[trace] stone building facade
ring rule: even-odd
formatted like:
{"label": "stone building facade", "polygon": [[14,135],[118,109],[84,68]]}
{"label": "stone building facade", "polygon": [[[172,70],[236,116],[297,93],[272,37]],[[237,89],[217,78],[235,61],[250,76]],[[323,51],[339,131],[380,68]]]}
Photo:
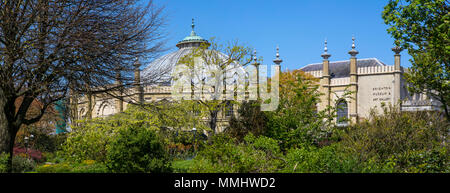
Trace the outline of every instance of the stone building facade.
{"label": "stone building facade", "polygon": [[[324,110],[328,105],[338,107],[337,113],[340,124],[347,124],[347,121],[340,122],[341,118],[346,118],[352,122],[357,122],[359,119],[368,117],[371,109],[381,110],[382,103],[396,105],[403,111],[418,111],[425,110],[430,111],[439,110],[440,104],[437,100],[433,100],[427,93],[409,93],[403,75],[407,69],[404,69],[401,65],[401,54],[402,49],[398,47],[391,49],[395,54],[395,65],[387,65],[375,58],[357,59],[358,52],[355,45],[355,38],[353,38],[352,49],[348,52],[350,56],[350,60],[330,62],[331,54],[328,53],[326,40],[324,52],[322,55],[323,63],[310,64],[300,69],[320,80],[320,92],[324,94],[321,99],[321,103],[318,106],[318,110]],[[345,92],[347,94],[344,98]]]}
{"label": "stone building facade", "polygon": [[[382,103],[399,104],[402,111],[410,111],[427,110],[431,111],[438,110],[440,105],[438,101],[431,98],[425,93],[413,94],[408,93],[403,75],[406,70],[401,65],[400,48],[396,47],[392,49],[395,54],[395,65],[387,65],[375,58],[357,59],[358,52],[355,45],[355,38],[353,38],[352,49],[348,52],[351,59],[344,61],[329,61],[331,56],[328,52],[326,40],[324,53],[320,56],[324,59],[322,63],[309,64],[299,69],[319,79],[321,93],[323,93],[320,104],[317,104],[318,110],[322,110],[329,106],[338,106],[338,124],[348,124],[348,121],[339,122],[342,118],[346,118],[352,122],[356,122],[362,118],[367,118],[371,109],[380,109]],[[170,73],[180,60],[184,56],[203,43],[209,44],[208,41],[197,35],[194,29],[194,23],[192,23],[192,33],[177,44],[178,50],[156,59],[141,71],[139,61],[135,65],[135,87],[128,92],[135,100],[144,103],[163,100],[171,100],[172,89]],[[75,119],[85,118],[106,117],[126,110],[128,103],[126,97],[122,100],[102,94],[86,95],[80,98],[73,99],[72,103],[76,104],[74,109]],[[225,107],[219,116],[218,123],[219,131],[226,127],[229,116],[236,113],[236,106]],[[142,84],[149,77],[154,77],[158,72],[167,71],[155,84],[150,85]],[[280,68],[282,62],[277,49],[276,58],[273,62]],[[352,93],[347,97],[343,97],[345,93]]]}

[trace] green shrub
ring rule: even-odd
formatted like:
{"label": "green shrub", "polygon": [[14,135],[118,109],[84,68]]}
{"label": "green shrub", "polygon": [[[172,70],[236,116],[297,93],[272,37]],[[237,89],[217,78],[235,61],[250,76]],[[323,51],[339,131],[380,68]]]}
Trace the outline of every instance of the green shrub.
{"label": "green shrub", "polygon": [[356,172],[360,171],[361,166],[360,166],[356,157],[342,152],[337,144],[332,145],[319,148],[313,146],[309,146],[296,149],[292,149],[287,152],[286,156],[287,164],[283,171],[283,172],[294,173],[343,173]]}
{"label": "green shrub", "polygon": [[8,162],[9,154],[5,153],[1,153],[0,156],[0,173],[7,173],[8,171]]}
{"label": "green shrub", "polygon": [[81,162],[84,160],[94,160],[98,162],[105,162],[106,160],[108,145],[114,140],[116,135],[119,130],[127,129],[130,126],[136,126],[143,127],[154,130],[158,130],[160,125],[160,121],[155,114],[142,110],[130,104],[125,112],[105,118],[98,118],[90,120],[83,120],[79,121],[72,127],[72,131],[68,134],[67,139],[58,153],[58,156],[62,157],[67,161],[77,163]]}
{"label": "green shrub", "polygon": [[276,172],[282,164],[282,154],[276,140],[264,136],[256,137],[251,134],[247,135],[242,143],[238,143],[237,140],[221,133],[212,138],[212,144],[207,145],[204,149],[199,152],[195,159],[195,164],[191,167],[190,172],[203,172],[207,173],[211,172],[226,173],[257,173]]}
{"label": "green shrub", "polygon": [[155,132],[142,127],[135,126],[131,126],[127,129],[120,130],[114,141],[110,145],[107,156],[107,167],[113,172],[125,173],[130,172],[134,173],[141,172],[171,172],[171,162],[162,142]]}
{"label": "green shrub", "polygon": [[26,172],[33,171],[36,166],[36,164],[34,160],[33,159],[29,159],[25,157],[19,156],[13,156],[12,163],[12,172],[15,173],[22,173]]}
{"label": "green shrub", "polygon": [[443,172],[448,171],[448,161],[449,157],[448,150],[449,144],[446,136],[450,133],[450,126],[448,121],[444,120],[443,116],[435,112],[400,112],[398,107],[392,106],[383,106],[383,114],[378,114],[374,111],[371,112],[369,119],[358,124],[351,126],[346,133],[343,134],[341,143],[347,152],[358,157],[361,163],[365,165],[363,172]]}
{"label": "green shrub", "polygon": [[391,157],[389,160],[395,163],[396,172],[421,173],[431,173],[442,172],[446,173],[450,172],[450,156],[447,148],[437,148],[430,150],[420,150],[406,151]]}

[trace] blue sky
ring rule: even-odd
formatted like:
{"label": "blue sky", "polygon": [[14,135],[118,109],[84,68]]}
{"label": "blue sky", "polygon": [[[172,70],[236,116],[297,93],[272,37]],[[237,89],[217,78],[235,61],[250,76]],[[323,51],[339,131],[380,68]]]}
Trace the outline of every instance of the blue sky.
{"label": "blue sky", "polygon": [[[176,50],[175,44],[190,33],[191,18],[195,19],[197,34],[206,39],[216,37],[220,44],[232,40],[239,40],[242,44],[257,49],[257,56],[262,56],[265,64],[271,64],[276,52],[275,48],[279,44],[281,57],[284,61],[281,68],[297,69],[311,63],[317,63],[323,61],[320,56],[323,52],[323,42],[327,37],[329,51],[332,61],[346,60],[350,57],[348,52],[351,48],[351,37],[355,34],[356,42],[356,48],[360,53],[357,58],[376,58],[389,65],[394,65],[394,54],[391,50],[394,41],[386,30],[388,26],[384,24],[381,14],[388,0],[155,0],[156,4],[165,6],[168,22],[166,28],[169,36],[167,47],[171,49],[167,52]],[[409,56],[405,50],[402,54],[402,66],[409,67]]]}

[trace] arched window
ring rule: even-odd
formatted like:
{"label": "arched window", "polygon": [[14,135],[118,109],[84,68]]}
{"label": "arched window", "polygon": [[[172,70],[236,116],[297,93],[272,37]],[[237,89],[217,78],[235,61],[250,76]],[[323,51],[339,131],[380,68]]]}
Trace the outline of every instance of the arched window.
{"label": "arched window", "polygon": [[225,111],[225,116],[228,117],[232,116],[234,114],[233,105],[231,102],[229,102],[226,104]]}
{"label": "arched window", "polygon": [[339,102],[337,104],[337,122],[338,126],[344,126],[348,124],[348,106],[346,101],[344,100],[339,100]]}

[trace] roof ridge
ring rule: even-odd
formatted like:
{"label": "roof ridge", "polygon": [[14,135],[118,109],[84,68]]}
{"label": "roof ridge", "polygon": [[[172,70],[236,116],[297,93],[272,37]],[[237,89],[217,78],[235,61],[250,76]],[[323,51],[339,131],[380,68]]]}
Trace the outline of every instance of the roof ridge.
{"label": "roof ridge", "polygon": [[[374,57],[370,58],[368,58],[358,59],[356,60],[375,60],[376,62],[381,64],[382,65],[386,66],[386,64],[385,64],[378,59]],[[301,68],[300,69],[306,68],[306,67],[314,65],[320,65],[324,63],[310,63],[312,64],[308,64]],[[334,63],[345,62],[350,61],[349,59],[347,60],[332,61],[328,62],[331,64]]]}

